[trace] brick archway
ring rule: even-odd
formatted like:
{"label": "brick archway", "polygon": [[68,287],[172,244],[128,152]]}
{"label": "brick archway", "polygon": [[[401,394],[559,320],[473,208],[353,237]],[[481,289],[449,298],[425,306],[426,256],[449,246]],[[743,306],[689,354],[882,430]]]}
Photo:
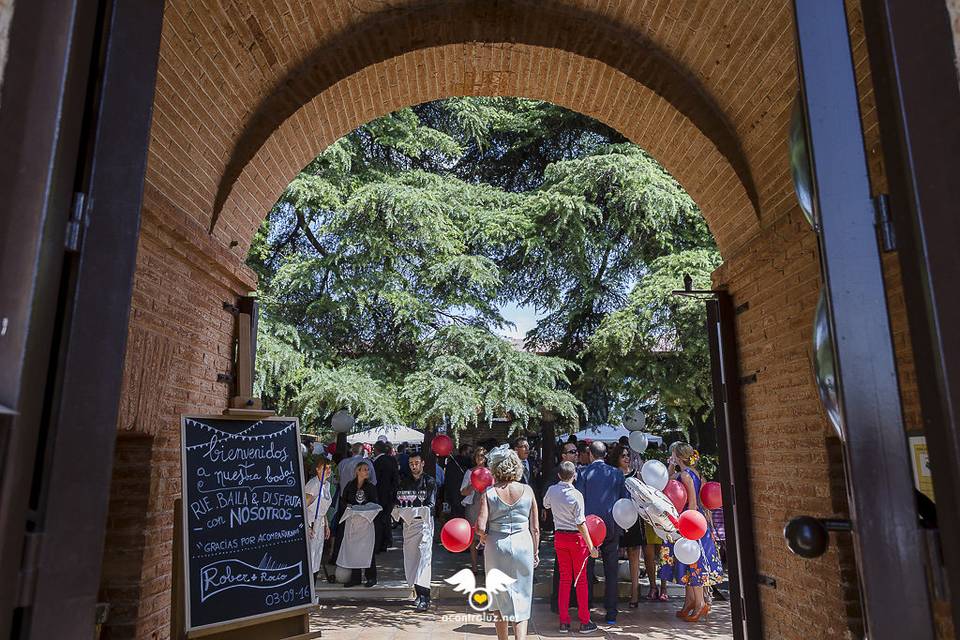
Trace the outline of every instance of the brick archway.
{"label": "brick archway", "polygon": [[[652,153],[677,177],[701,207],[723,253],[730,251],[757,232],[759,215],[745,158],[734,145],[732,132],[704,99],[693,103],[719,128],[714,138],[695,121],[696,114],[687,115],[655,91],[630,76],[599,61],[562,50],[529,45],[496,43],[469,43],[419,49],[367,67],[331,85],[276,126],[255,151],[251,151],[242,171],[233,179],[229,164],[219,187],[228,194],[219,210],[215,204],[211,221],[213,235],[245,248],[263,217],[296,172],[329,145],[353,129],[390,111],[440,98],[464,95],[505,95],[541,99],[584,113],[608,124]],[[235,156],[245,158],[242,148],[255,145],[257,127],[253,125],[237,144]],[[696,88],[678,75],[673,81],[692,93]],[[720,151],[723,146],[730,147],[730,157]]]}
{"label": "brick archway", "polygon": [[[814,562],[789,555],[780,537],[784,521],[797,513],[842,516],[846,508],[841,462],[816,396],[809,358],[810,322],[819,286],[816,240],[800,214],[791,188],[785,143],[795,82],[792,16],[788,0],[754,3],[626,0],[327,0],[318,3],[289,0],[167,0],[119,427],[125,438],[147,437],[133,449],[146,458],[116,467],[108,537],[124,543],[106,550],[103,595],[114,604],[110,637],[167,637],[174,499],[179,493],[179,413],[220,411],[229,393],[217,376],[229,370],[234,321],[222,305],[257,287],[243,261],[251,235],[284,186],[321,149],[356,126],[399,107],[450,95],[519,95],[547,100],[601,119],[655,154],[700,203],[726,261],[715,275],[715,285],[729,289],[740,309],[737,326],[741,374],[757,380],[743,389],[759,570],[778,584],[762,591],[764,626],[773,637],[840,636],[857,625],[857,596],[849,548],[832,550]],[[136,473],[153,474],[146,506],[124,499]],[[868,80],[860,97],[868,138],[877,136]],[[904,363],[910,358],[901,308],[897,344]],[[858,62],[867,56],[856,19],[852,36]]]}
{"label": "brick archway", "polygon": [[463,0],[329,0],[321,10],[279,0],[233,3],[168,1],[166,11],[148,184],[164,194],[166,201],[242,256],[256,225],[290,178],[325,146],[354,127],[396,108],[451,95],[523,95],[551,101],[601,119],[655,154],[699,202],[726,256],[758,231],[758,219],[777,206],[782,212],[789,184],[783,144],[795,82],[790,4],[781,0],[756,8],[741,2],[720,14],[710,3],[628,3],[615,7],[599,0],[508,0],[492,3]]}

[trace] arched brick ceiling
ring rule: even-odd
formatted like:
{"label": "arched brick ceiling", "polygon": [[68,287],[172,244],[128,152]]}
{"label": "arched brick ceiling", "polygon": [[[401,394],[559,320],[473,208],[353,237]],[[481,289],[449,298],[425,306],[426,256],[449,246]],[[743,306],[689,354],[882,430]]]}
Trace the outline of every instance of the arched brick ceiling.
{"label": "arched brick ceiling", "polygon": [[679,0],[602,2],[583,0],[443,0],[328,0],[324,2],[272,1],[167,0],[148,181],[176,207],[242,254],[263,216],[295,173],[333,140],[362,123],[397,108],[451,95],[517,95],[547,100],[603,120],[655,154],[699,202],[725,255],[757,231],[759,212],[791,195],[784,144],[790,101],[795,86],[791,16],[786,0],[757,3]]}
{"label": "arched brick ceiling", "polygon": [[[735,240],[729,235],[757,229],[756,212],[735,170],[699,128],[651,90],[600,62],[553,49],[511,44],[472,44],[421,49],[377,64],[334,84],[278,126],[243,167],[218,218],[216,232],[224,238],[249,239],[292,176],[329,144],[361,124],[394,109],[452,95],[516,95],[547,100],[605,121],[664,161],[707,212],[736,211],[743,215],[734,220],[708,214],[708,221],[721,246],[728,247]],[[636,105],[644,105],[646,117],[636,117]]]}

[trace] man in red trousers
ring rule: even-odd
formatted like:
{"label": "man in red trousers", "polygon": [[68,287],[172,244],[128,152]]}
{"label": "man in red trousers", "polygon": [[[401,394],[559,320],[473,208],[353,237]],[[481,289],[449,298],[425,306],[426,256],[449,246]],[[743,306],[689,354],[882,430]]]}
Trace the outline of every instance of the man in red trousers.
{"label": "man in red trousers", "polygon": [[569,633],[571,624],[569,606],[571,583],[575,587],[580,625],[580,632],[589,632],[598,628],[591,620],[588,602],[588,581],[585,572],[588,557],[598,558],[599,553],[591,538],[586,526],[583,495],[572,485],[577,473],[575,465],[569,461],[564,461],[558,467],[559,482],[548,489],[543,500],[544,507],[552,511],[555,528],[554,542],[559,576],[558,605],[560,620],[560,633]]}

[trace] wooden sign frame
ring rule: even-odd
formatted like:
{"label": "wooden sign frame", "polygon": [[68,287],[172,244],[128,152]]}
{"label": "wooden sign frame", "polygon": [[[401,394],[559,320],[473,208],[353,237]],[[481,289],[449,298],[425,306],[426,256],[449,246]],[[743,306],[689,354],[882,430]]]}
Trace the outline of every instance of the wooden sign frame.
{"label": "wooden sign frame", "polygon": [[[309,564],[309,542],[304,535],[304,547],[310,591],[310,603],[273,611],[195,627],[191,627],[190,618],[189,527],[187,510],[181,499],[179,519],[180,540],[174,542],[181,557],[178,564],[175,557],[174,570],[180,572],[180,580],[174,579],[175,585],[179,582],[182,589],[176,606],[182,606],[182,616],[173,616],[181,619],[182,628],[173,630],[187,638],[198,638],[248,628],[255,625],[277,621],[299,615],[304,616],[309,610],[317,608],[315,586]],[[186,443],[186,419],[209,420],[246,420],[257,419],[266,422],[294,422],[297,446],[295,453],[302,486],[304,477],[303,458],[299,447],[300,439],[299,418],[292,417],[238,415],[226,413],[218,415],[181,414],[181,494],[185,499],[187,483],[186,473],[187,469]],[[307,516],[305,500],[301,500],[303,523],[306,528]],[[313,634],[306,633],[296,638],[318,637]],[[270,635],[262,634],[254,637],[267,639]],[[290,637],[286,635],[277,635],[277,639]]]}

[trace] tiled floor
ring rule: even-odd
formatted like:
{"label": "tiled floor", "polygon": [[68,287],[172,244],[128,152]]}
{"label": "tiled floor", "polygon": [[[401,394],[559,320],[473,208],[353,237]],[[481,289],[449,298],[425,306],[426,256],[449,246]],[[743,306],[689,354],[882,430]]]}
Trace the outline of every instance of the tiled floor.
{"label": "tiled floor", "polygon": [[[464,596],[458,594],[443,580],[469,565],[469,554],[451,554],[437,544],[432,555],[434,604],[428,613],[415,613],[409,600],[410,592],[404,580],[402,551],[398,548],[377,556],[379,585],[371,589],[360,587],[348,589],[322,582],[318,585],[319,608],[311,616],[311,629],[322,631],[324,639],[343,640],[361,640],[496,639],[494,625],[467,606]],[[553,564],[553,546],[545,540],[541,545],[541,564],[535,572],[533,616],[529,624],[528,637],[534,640],[541,638],[603,637],[618,640],[641,638],[645,640],[732,640],[730,609],[728,603],[717,601],[707,620],[697,623],[687,623],[676,618],[675,612],[683,603],[683,587],[671,584],[669,603],[642,601],[638,609],[625,608],[629,595],[629,583],[620,583],[621,607],[617,625],[582,636],[577,632],[576,610],[572,608],[573,634],[560,634],[558,616],[550,612],[548,599],[551,588]],[[593,621],[600,624],[606,611],[594,608]],[[601,601],[602,585],[598,584],[597,599]],[[647,585],[643,579],[640,593],[646,593]]]}
{"label": "tiled floor", "polygon": [[[318,611],[311,616],[312,629],[322,631],[324,639],[343,640],[439,640],[495,638],[494,625],[462,604],[444,600],[426,613],[415,613],[410,606],[358,604],[321,605]],[[558,617],[551,613],[547,603],[536,603],[528,632],[529,639],[568,637],[603,637],[615,640],[641,638],[648,640],[726,639],[732,638],[729,606],[725,603],[717,603],[707,620],[697,623],[686,623],[676,618],[674,612],[682,601],[678,598],[668,603],[642,603],[640,608],[621,612],[616,626],[601,629],[588,635],[558,633]],[[602,612],[594,611],[594,622],[602,622]],[[574,618],[574,632],[578,626]]]}

